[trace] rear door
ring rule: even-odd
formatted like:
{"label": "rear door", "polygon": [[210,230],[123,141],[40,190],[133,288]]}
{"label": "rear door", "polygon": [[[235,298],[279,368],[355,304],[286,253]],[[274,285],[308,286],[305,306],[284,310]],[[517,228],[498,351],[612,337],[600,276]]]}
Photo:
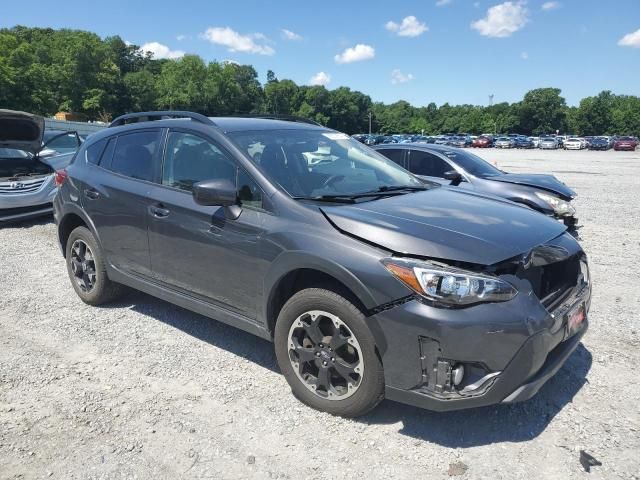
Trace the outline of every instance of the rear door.
{"label": "rear door", "polygon": [[151,128],[123,134],[109,139],[102,154],[90,154],[91,147],[87,148],[87,158],[82,160],[87,162],[87,173],[80,193],[84,207],[92,219],[109,262],[116,268],[124,272],[137,275],[150,276],[151,270],[147,230],[148,222],[148,212],[150,205],[149,195],[159,175],[161,156],[160,148],[162,128]]}
{"label": "rear door", "polygon": [[[266,262],[260,259],[259,242],[265,227],[273,217],[264,209],[262,192],[255,182],[237,165],[232,156],[211,137],[187,130],[171,129],[167,136],[161,180],[151,193],[153,200],[148,216],[152,271],[156,280],[167,286],[253,319],[257,316],[257,293],[266,268]],[[242,214],[236,219],[227,218],[223,207],[197,205],[192,196],[192,186],[199,181],[224,178],[237,185],[239,198],[242,204]]]}

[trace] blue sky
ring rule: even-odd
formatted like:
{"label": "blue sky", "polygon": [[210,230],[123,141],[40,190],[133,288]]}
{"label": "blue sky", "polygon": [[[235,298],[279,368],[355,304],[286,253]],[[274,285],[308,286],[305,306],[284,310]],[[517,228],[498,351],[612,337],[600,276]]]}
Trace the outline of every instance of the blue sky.
{"label": "blue sky", "polygon": [[185,0],[181,2],[158,0],[63,1],[33,0],[27,3],[7,2],[3,5],[0,26],[20,25],[91,30],[103,36],[116,35],[141,46],[145,44],[159,56],[180,56],[183,52],[198,54],[206,60],[230,60],[253,65],[264,82],[268,68],[274,70],[279,78],[290,78],[300,84],[325,83],[328,89],[344,85],[370,95],[374,101],[390,102],[404,99],[416,105],[451,103],[488,104],[488,94],[494,94],[494,102],[517,101],[530,89],[548,86],[560,87],[569,104],[575,104],[582,98],[606,89],[618,94],[640,95],[640,0],[535,0],[503,2],[499,0],[402,0],[383,2],[353,0],[314,2],[302,0]]}

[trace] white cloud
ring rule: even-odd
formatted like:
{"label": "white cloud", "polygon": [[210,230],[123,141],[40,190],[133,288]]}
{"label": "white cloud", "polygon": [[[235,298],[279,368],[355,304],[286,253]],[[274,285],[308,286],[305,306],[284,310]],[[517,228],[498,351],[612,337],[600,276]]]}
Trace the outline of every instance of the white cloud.
{"label": "white cloud", "polygon": [[640,48],[640,28],[634,32],[624,35],[618,42],[618,46],[623,46],[636,48]]}
{"label": "white cloud", "polygon": [[529,56],[528,53],[523,51],[520,55],[521,59],[526,60],[530,57]]}
{"label": "white cloud", "polygon": [[397,84],[406,83],[414,79],[414,76],[410,73],[406,74],[402,73],[399,69],[394,69],[391,73],[391,83],[393,84]]}
{"label": "white cloud", "polygon": [[176,36],[176,40],[181,41],[185,40],[187,37],[187,36],[183,34],[180,34]]}
{"label": "white cloud", "polygon": [[283,38],[287,40],[296,41],[302,40],[303,38],[302,36],[294,32],[287,29],[283,29],[281,30]]}
{"label": "white cloud", "polygon": [[152,53],[155,59],[175,59],[183,57],[185,54],[185,52],[181,50],[172,50],[167,46],[158,42],[149,42],[144,44],[140,47],[143,51]]}
{"label": "white cloud", "polygon": [[395,33],[399,36],[408,37],[417,37],[429,29],[424,22],[420,22],[415,16],[406,16],[399,24],[392,21],[390,21],[385,24],[385,28],[390,31]]}
{"label": "white cloud", "polygon": [[225,46],[231,52],[236,52],[251,53],[265,55],[273,55],[276,51],[270,46],[263,43],[268,40],[263,34],[258,33],[243,35],[235,31],[229,27],[209,27],[205,32],[201,34],[201,38],[205,39],[214,44]]}
{"label": "white cloud", "polygon": [[335,63],[343,64],[366,60],[371,59],[375,57],[375,49],[369,45],[363,44],[358,44],[354,47],[348,48],[341,53],[334,56]]}
{"label": "white cloud", "polygon": [[445,6],[451,3],[452,3],[453,0],[437,0],[436,2],[436,6],[438,7]]}
{"label": "white cloud", "polygon": [[309,79],[309,84],[315,86],[324,86],[331,82],[331,76],[325,72],[321,71],[316,74]]}
{"label": "white cloud", "polygon": [[525,26],[528,21],[528,11],[523,3],[516,3],[509,1],[490,7],[485,18],[475,21],[471,23],[471,28],[477,30],[481,35],[489,37],[502,38],[508,37]]}
{"label": "white cloud", "polygon": [[542,10],[548,11],[560,8],[561,4],[560,2],[556,1],[548,1],[542,4]]}

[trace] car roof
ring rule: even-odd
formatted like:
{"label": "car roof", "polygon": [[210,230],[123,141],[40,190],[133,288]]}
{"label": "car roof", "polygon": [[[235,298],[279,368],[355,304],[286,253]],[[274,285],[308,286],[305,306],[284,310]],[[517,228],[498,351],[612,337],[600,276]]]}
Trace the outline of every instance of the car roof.
{"label": "car roof", "polygon": [[255,118],[231,117],[209,117],[216,125],[226,132],[261,130],[290,129],[319,130],[328,130],[328,128],[320,125],[316,125],[308,123],[275,119]]}
{"label": "car roof", "polygon": [[[225,133],[242,131],[273,130],[281,130],[285,129],[296,130],[310,130],[333,131],[326,127],[300,121],[291,121],[274,119],[243,117],[209,117],[216,125],[209,125],[213,128],[217,127]],[[139,129],[146,129],[152,127],[168,128],[185,127],[185,122],[192,122],[192,120],[185,118],[170,118],[150,121],[141,121],[103,129],[91,135],[91,144],[106,137]],[[199,125],[207,126],[206,124],[195,122]]]}

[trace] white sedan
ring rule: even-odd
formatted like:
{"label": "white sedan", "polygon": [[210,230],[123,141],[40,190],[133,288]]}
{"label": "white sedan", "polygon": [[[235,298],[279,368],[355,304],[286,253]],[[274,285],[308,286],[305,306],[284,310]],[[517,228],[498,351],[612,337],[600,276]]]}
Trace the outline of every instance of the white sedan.
{"label": "white sedan", "polygon": [[564,142],[563,146],[565,150],[580,150],[584,148],[584,144],[581,139],[577,138],[569,138]]}

